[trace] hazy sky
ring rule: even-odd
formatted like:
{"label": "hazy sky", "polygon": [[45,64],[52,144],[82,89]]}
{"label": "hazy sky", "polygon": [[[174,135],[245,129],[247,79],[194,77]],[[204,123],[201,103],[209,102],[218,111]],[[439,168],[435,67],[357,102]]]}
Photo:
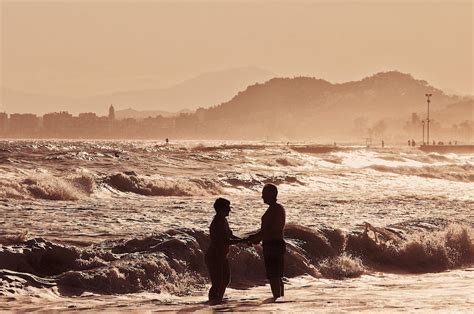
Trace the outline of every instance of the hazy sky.
{"label": "hazy sky", "polygon": [[356,80],[379,71],[396,69],[426,80],[436,87],[451,91],[473,94],[473,1],[277,1],[174,2],[151,1],[1,1],[1,71],[0,84],[18,90],[72,96],[85,96],[103,92],[169,86],[204,72],[247,66],[257,66],[274,72],[281,76],[306,75],[326,79],[332,82]]}

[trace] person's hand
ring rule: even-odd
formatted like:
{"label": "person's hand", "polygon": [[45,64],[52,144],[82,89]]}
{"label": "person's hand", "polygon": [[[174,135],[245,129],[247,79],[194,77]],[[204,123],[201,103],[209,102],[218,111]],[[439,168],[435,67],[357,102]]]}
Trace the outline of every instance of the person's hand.
{"label": "person's hand", "polygon": [[249,239],[249,237],[245,237],[247,238],[243,238],[242,241],[244,243],[248,246],[250,246],[248,247],[252,246],[252,243]]}

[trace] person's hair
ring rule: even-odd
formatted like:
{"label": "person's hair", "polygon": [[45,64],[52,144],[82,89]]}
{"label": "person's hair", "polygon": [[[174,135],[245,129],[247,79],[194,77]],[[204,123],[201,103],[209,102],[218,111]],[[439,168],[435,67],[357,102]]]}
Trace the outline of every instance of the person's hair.
{"label": "person's hair", "polygon": [[277,187],[273,184],[268,183],[270,184],[265,184],[263,188],[263,191],[268,191],[276,200],[278,193]]}
{"label": "person's hair", "polygon": [[230,201],[224,198],[217,198],[214,203],[214,208],[216,212],[218,212],[223,209],[229,206],[230,206]]}

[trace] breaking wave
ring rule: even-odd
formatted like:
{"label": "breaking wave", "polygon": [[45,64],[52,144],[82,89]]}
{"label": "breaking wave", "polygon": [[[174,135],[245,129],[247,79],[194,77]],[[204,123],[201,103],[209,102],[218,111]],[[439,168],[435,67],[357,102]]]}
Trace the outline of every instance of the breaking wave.
{"label": "breaking wave", "polygon": [[130,192],[147,196],[192,196],[215,195],[222,193],[222,191],[219,186],[210,180],[196,179],[192,179],[186,180],[182,179],[160,178],[149,178],[140,176],[133,172],[125,172],[112,175],[105,178],[104,182],[113,188],[123,192]]}
{"label": "breaking wave", "polygon": [[200,144],[191,148],[191,151],[200,152],[220,151],[233,150],[262,150],[266,148],[266,146],[262,144],[231,144],[213,145],[215,146],[209,145]]}
{"label": "breaking wave", "polygon": [[[87,291],[104,294],[129,293],[144,291],[164,292],[180,295],[188,294],[203,287],[209,281],[203,255],[209,244],[209,237],[203,230],[183,229],[170,229],[165,232],[144,237],[105,242],[84,248],[54,243],[41,238],[26,240],[20,235],[14,239],[0,239],[0,270],[0,279],[19,277],[18,281],[26,285],[56,285],[62,294],[78,294]],[[288,225],[285,231],[287,250],[285,261],[285,276],[290,277],[305,275],[338,279],[357,277],[368,271],[435,272],[456,268],[473,266],[474,262],[474,230],[472,226],[450,224],[435,230],[425,229],[413,232],[405,231],[394,232],[393,228],[376,227],[366,224],[371,227],[363,231],[345,232],[341,230],[328,228],[312,229],[298,225]],[[231,288],[246,288],[265,282],[261,246],[249,247],[243,244],[232,246],[229,256],[232,275]]]}
{"label": "breaking wave", "polygon": [[416,232],[408,236],[404,239],[396,239],[389,233],[387,229],[378,228],[382,236],[389,236],[390,240],[385,239],[379,240],[370,238],[366,234],[360,235],[351,235],[347,238],[346,251],[361,258],[365,263],[379,270],[395,269],[408,272],[417,273],[437,272],[445,270],[470,266],[474,264],[474,227],[453,224],[449,225],[442,229],[422,232]]}
{"label": "breaking wave", "polygon": [[287,158],[278,158],[274,161],[278,164],[284,166],[299,166],[303,165],[303,162],[300,161],[295,159],[289,158],[285,157]]}
{"label": "breaking wave", "polygon": [[231,187],[236,188],[242,188],[253,189],[257,188],[260,189],[264,184],[271,183],[279,185],[282,184],[294,184],[303,185],[305,184],[295,176],[288,176],[284,175],[278,176],[268,176],[238,175],[233,175],[223,179],[223,181]]}
{"label": "breaking wave", "polygon": [[381,172],[388,172],[403,175],[420,176],[420,177],[440,179],[448,180],[452,181],[469,182],[474,182],[474,166],[469,164],[460,165],[450,164],[451,165],[435,166],[411,167],[405,166],[391,167],[383,165],[373,165],[368,167],[372,169]]}
{"label": "breaking wave", "polygon": [[133,171],[120,172],[109,175],[99,175],[80,171],[63,177],[46,173],[25,175],[0,179],[0,199],[14,199],[18,200],[35,199],[66,201],[74,201],[90,197],[99,189],[105,189],[114,192],[132,193],[143,196],[208,196],[226,194],[223,188],[229,188],[239,190],[243,188],[253,190],[260,189],[265,183],[304,185],[296,176],[283,175],[271,176],[239,174],[228,174],[214,178],[206,178],[196,177],[187,179],[182,177],[148,176],[138,174]]}
{"label": "breaking wave", "polygon": [[0,179],[0,198],[11,199],[36,199],[57,200],[74,201],[88,196],[94,192],[96,185],[93,175],[86,173],[75,173],[62,178],[47,174],[37,174],[31,175],[22,180]]}

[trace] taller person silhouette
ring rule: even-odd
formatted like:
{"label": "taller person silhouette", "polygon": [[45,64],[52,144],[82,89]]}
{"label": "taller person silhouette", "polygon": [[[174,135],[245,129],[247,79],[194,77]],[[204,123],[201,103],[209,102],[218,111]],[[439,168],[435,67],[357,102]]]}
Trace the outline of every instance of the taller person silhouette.
{"label": "taller person silhouette", "polygon": [[254,244],[262,242],[264,261],[267,277],[269,279],[274,300],[284,295],[283,273],[284,267],[284,255],[286,250],[286,246],[283,237],[286,218],[285,209],[277,201],[278,190],[276,186],[272,184],[267,184],[263,187],[262,194],[262,198],[265,204],[269,205],[261,219],[261,227],[258,232],[249,236],[246,240]]}

